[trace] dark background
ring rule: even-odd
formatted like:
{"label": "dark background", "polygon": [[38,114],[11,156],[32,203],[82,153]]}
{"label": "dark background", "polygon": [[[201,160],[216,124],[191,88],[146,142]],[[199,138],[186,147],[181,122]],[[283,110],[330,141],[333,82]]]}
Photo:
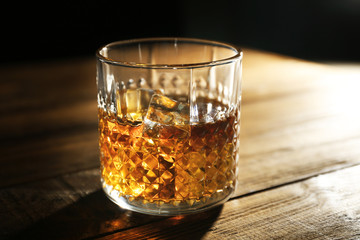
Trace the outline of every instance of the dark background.
{"label": "dark background", "polygon": [[360,61],[360,0],[280,0],[276,1],[248,0],[228,1],[230,0],[206,1],[187,0],[181,1],[146,1],[121,1],[53,1],[36,3],[32,1],[3,3],[1,22],[2,29],[1,46],[1,64],[24,62],[44,61],[71,57],[92,56],[97,48],[108,42],[132,38],[164,36],[190,37],[203,38],[228,42],[248,47],[280,53],[292,56],[311,60],[330,61]]}

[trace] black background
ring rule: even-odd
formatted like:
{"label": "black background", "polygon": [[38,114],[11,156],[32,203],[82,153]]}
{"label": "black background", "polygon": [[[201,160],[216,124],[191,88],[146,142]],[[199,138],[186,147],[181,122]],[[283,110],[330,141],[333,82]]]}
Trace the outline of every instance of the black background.
{"label": "black background", "polygon": [[165,36],[190,37],[203,38],[227,42],[243,46],[280,53],[296,57],[312,60],[345,61],[360,61],[360,1],[356,0],[280,0],[276,1],[246,0],[231,1],[227,0],[209,1],[183,0],[185,1],[158,1],[154,2],[128,1],[80,1],[18,2],[2,2],[2,11],[1,22],[2,27],[1,48],[1,64],[42,61],[82,56],[94,56],[94,52],[102,45],[112,41],[134,38]]}

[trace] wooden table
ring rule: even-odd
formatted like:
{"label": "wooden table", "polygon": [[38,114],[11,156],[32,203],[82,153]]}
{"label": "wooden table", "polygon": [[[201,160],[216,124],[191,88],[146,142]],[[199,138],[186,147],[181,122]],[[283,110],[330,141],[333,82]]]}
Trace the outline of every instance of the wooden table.
{"label": "wooden table", "polygon": [[97,133],[97,115],[95,73],[95,59],[80,59],[28,65],[1,67],[0,72],[0,150],[0,239],[77,239],[88,238],[111,239],[331,239],[360,239],[360,68],[323,65],[252,50],[244,50],[243,97],[242,110],[239,187],[234,197],[222,206],[199,214],[171,217],[148,216],[120,209],[106,198],[100,187]]}

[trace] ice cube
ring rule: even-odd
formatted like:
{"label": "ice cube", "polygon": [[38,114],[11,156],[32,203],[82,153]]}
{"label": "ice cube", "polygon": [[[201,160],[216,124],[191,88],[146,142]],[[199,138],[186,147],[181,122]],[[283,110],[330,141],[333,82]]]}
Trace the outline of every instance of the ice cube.
{"label": "ice cube", "polygon": [[180,128],[184,126],[189,125],[189,104],[177,101],[167,97],[163,95],[155,94],[152,97],[146,116],[146,119],[162,124],[167,125],[174,125],[180,127]]}
{"label": "ice cube", "polygon": [[117,91],[117,112],[118,118],[124,122],[141,122],[143,121],[148,109],[152,95],[155,93],[160,93],[160,90],[144,89],[141,88],[137,89],[125,89]]}
{"label": "ice cube", "polygon": [[144,122],[144,131],[148,136],[153,137],[159,137],[161,134],[161,132],[167,132],[168,135],[171,130],[175,133],[174,137],[184,138],[189,135],[190,130],[189,103],[180,102],[159,94],[153,94],[150,103]]}

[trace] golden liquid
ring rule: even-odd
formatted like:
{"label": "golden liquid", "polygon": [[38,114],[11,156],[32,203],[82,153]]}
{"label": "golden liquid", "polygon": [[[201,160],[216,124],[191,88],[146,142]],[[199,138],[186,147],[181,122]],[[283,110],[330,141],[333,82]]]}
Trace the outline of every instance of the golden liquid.
{"label": "golden liquid", "polygon": [[141,122],[124,123],[117,117],[99,108],[99,138],[102,182],[119,193],[119,197],[125,197],[130,201],[139,200],[145,203],[170,203],[174,205],[185,203],[191,205],[195,202],[205,201],[210,197],[214,198],[226,189],[234,188],[235,174],[235,149],[234,136],[236,125],[234,116],[226,117],[219,121],[208,123],[201,123],[194,125],[188,125],[188,131],[184,131],[181,127],[173,125],[163,125],[151,130],[144,130],[145,123]]}

